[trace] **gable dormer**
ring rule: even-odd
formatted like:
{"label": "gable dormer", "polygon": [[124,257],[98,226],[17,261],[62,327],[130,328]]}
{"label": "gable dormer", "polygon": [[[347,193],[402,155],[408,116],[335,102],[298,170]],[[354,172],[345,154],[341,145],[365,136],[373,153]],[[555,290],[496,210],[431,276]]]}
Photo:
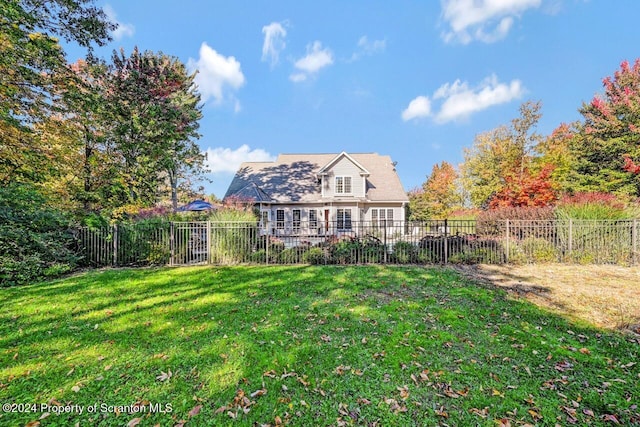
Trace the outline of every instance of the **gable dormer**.
{"label": "gable dormer", "polygon": [[321,178],[322,194],[322,198],[366,198],[366,183],[367,178],[370,174],[368,170],[345,152],[343,151],[320,169],[316,174]]}

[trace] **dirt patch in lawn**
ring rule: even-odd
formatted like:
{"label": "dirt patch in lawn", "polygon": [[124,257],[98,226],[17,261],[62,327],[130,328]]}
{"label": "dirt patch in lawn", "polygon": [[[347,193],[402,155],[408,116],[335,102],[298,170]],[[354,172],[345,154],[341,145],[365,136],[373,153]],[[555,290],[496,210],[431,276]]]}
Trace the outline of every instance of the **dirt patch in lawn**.
{"label": "dirt patch in lawn", "polygon": [[453,267],[458,271],[482,283],[498,286],[507,290],[511,293],[524,298],[536,304],[607,329],[627,330],[640,335],[640,267],[632,267],[593,265],[572,265],[544,264],[542,265],[464,265]]}

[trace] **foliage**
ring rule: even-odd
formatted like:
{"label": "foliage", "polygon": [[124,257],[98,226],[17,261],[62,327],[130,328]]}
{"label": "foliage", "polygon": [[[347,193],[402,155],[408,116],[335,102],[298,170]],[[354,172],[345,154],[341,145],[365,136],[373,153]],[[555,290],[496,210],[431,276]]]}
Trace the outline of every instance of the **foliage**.
{"label": "foliage", "polygon": [[[188,420],[188,425],[264,424],[317,425],[320,419],[336,424],[421,425],[574,424],[579,425],[638,424],[640,415],[635,407],[639,369],[640,348],[635,338],[569,320],[569,313],[553,313],[493,287],[481,286],[450,269],[429,268],[309,266],[241,267],[230,268],[130,269],[98,271],[40,285],[0,291],[0,330],[4,351],[0,353],[0,401],[9,402],[18,395],[26,402],[71,402],[85,408],[93,404],[134,405],[136,401],[171,405],[171,413],[154,412],[52,413],[47,420],[60,425],[172,425],[178,420]],[[40,418],[43,413],[4,412],[0,421],[3,425],[25,425]]]}
{"label": "foliage", "polygon": [[435,164],[432,169],[431,173],[420,189],[417,189],[409,193],[410,199],[409,207],[410,213],[410,218],[416,220],[443,219],[447,217],[453,209],[462,205],[462,199],[457,187],[458,178],[458,173],[450,163],[444,161],[440,164]]}
{"label": "foliage", "polygon": [[567,195],[560,199],[556,207],[556,217],[559,219],[597,220],[618,219],[624,219],[629,217],[624,203],[619,198],[612,194],[599,192],[584,192],[571,195]]}
{"label": "foliage", "polygon": [[417,255],[418,253],[416,245],[410,242],[401,241],[396,243],[393,247],[393,254],[392,261],[396,263],[403,264],[413,263],[417,261]]}
{"label": "foliage", "polygon": [[522,184],[526,180],[525,175],[531,169],[533,162],[533,151],[543,138],[534,131],[541,116],[541,103],[528,101],[520,106],[520,117],[513,119],[510,126],[501,126],[492,130],[476,136],[473,147],[464,151],[464,161],[461,167],[462,181],[469,194],[471,204],[475,207],[481,207],[486,206],[494,195],[503,191],[510,185],[520,182]]}
{"label": "foliage", "polygon": [[570,124],[562,123],[548,136],[541,141],[535,148],[536,156],[535,161],[538,169],[547,167],[552,169],[548,180],[552,183],[552,189],[559,193],[563,193],[576,191],[579,179],[576,173],[577,163],[576,165],[577,158],[574,151],[579,145],[580,135],[582,131],[582,125],[579,121]]}
{"label": "foliage", "polygon": [[577,172],[580,178],[581,190],[586,191],[603,191],[626,195],[640,196],[640,175],[634,173],[636,169],[635,164],[640,158],[640,67],[640,58],[631,66],[628,61],[623,61],[614,75],[603,79],[604,94],[593,97],[590,103],[584,103],[580,111],[584,118],[584,129],[580,143],[574,150],[578,159]]}
{"label": "foliage", "polygon": [[46,207],[44,197],[30,186],[21,184],[12,184],[6,187],[0,187],[0,286],[22,285],[71,271],[77,265],[78,259],[73,250],[74,240],[67,218],[60,212]]}
{"label": "foliage", "polygon": [[307,251],[303,254],[302,258],[303,262],[314,265],[321,265],[326,263],[326,259],[325,252],[321,248],[317,247],[312,247]]}
{"label": "foliage", "polygon": [[519,246],[526,256],[528,262],[554,262],[558,261],[558,254],[555,245],[547,239],[536,237],[528,237],[518,244]]}
{"label": "foliage", "polygon": [[510,175],[505,177],[505,186],[491,197],[489,204],[490,209],[505,207],[543,207],[551,205],[556,199],[556,195],[550,177],[553,170],[553,165],[547,165],[537,174],[533,175],[527,167],[520,175]]}
{"label": "foliage", "polygon": [[3,136],[3,143],[0,147],[0,186],[17,180],[34,182],[40,180],[41,171],[51,165],[49,158],[49,147],[41,142],[32,131],[35,125],[58,111],[56,84],[67,79],[69,75],[63,50],[59,42],[59,36],[90,49],[93,44],[104,45],[110,38],[108,32],[116,27],[109,22],[103,10],[93,5],[93,0],[17,0],[1,2],[0,7],[0,132]]}
{"label": "foliage", "polygon": [[113,54],[109,77],[109,90],[106,95],[111,107],[113,123],[113,143],[122,157],[124,180],[131,203],[141,201],[146,204],[157,201],[156,193],[163,177],[169,182],[174,211],[177,207],[177,188],[179,179],[190,173],[200,174],[204,167],[204,157],[194,140],[199,138],[198,130],[201,113],[200,97],[193,82],[195,74],[188,74],[184,65],[178,58],[149,51],[141,52],[135,47],[131,55],[126,56],[123,50]]}

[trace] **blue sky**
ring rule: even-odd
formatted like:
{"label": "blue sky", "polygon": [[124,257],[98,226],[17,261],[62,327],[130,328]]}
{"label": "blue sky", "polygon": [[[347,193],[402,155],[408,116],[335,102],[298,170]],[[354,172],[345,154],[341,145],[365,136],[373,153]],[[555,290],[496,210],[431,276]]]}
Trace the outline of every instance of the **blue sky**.
{"label": "blue sky", "polygon": [[[160,0],[151,1],[111,0],[97,3],[120,25],[111,44],[96,52],[108,59],[113,49],[124,48],[128,54],[136,44],[142,50],[160,51],[177,57],[198,73],[197,82],[204,101],[200,146],[208,153],[213,183],[206,186],[208,192],[222,198],[239,163],[246,160],[270,160],[282,153],[378,152],[392,157],[406,190],[422,184],[434,164],[445,160],[456,165],[463,160],[463,148],[472,146],[475,135],[511,121],[523,101],[541,100],[543,117],[537,130],[545,136],[561,123],[580,119],[578,108],[602,90],[602,78],[614,74],[622,60],[634,61],[640,54],[640,31],[637,23],[640,7],[638,0],[499,0],[299,1],[236,1]],[[68,60],[75,61],[81,51],[68,48]]]}

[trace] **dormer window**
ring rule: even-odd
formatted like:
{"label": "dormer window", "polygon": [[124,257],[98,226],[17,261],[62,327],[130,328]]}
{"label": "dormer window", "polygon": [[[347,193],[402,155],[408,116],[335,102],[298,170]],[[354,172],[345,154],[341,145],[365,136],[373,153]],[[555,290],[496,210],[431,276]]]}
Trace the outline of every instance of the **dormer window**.
{"label": "dormer window", "polygon": [[352,194],[352,180],[351,176],[336,176],[335,181],[335,194]]}

